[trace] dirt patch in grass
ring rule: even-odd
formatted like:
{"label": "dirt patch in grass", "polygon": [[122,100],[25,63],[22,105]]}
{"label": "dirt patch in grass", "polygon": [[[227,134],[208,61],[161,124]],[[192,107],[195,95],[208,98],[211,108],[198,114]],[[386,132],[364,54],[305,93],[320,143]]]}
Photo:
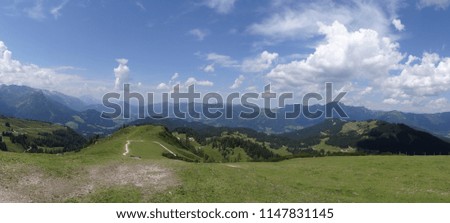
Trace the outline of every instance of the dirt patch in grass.
{"label": "dirt patch in grass", "polygon": [[177,181],[173,173],[168,169],[155,164],[126,164],[128,165],[120,164],[115,164],[108,166],[104,166],[94,167],[89,170],[90,183],[97,187],[100,186],[102,187],[131,185],[142,188],[152,188],[158,191],[165,189],[170,186],[176,185]]}
{"label": "dirt patch in grass", "polygon": [[72,198],[79,198],[94,192],[99,189],[110,188],[117,186],[131,186],[141,188],[143,194],[146,195],[162,191],[170,187],[179,184],[171,170],[156,164],[146,164],[118,163],[104,166],[88,166],[67,177],[58,177],[47,174],[42,170],[28,166],[22,165],[17,165],[0,168],[0,202],[4,203],[15,202],[63,202]]}

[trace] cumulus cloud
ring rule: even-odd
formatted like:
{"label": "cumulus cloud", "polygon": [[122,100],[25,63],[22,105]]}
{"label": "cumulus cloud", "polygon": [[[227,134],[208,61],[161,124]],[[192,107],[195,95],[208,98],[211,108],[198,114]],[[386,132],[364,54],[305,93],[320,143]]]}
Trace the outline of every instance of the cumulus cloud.
{"label": "cumulus cloud", "polygon": [[165,83],[163,82],[157,85],[156,88],[158,90],[172,90],[173,87],[177,85],[179,86],[180,90],[185,89],[189,86],[192,85],[199,86],[210,87],[214,85],[214,83],[208,80],[198,80],[194,77],[189,77],[185,82],[181,82],[179,81],[175,82],[175,80],[179,78],[179,73],[175,73],[170,79],[169,81]]}
{"label": "cumulus cloud", "polygon": [[165,83],[161,83],[157,86],[157,90],[166,90],[170,89],[169,85],[168,85]]}
{"label": "cumulus cloud", "polygon": [[321,24],[319,31],[325,38],[315,47],[314,52],[304,59],[295,59],[289,62],[277,65],[265,75],[275,88],[286,90],[290,88],[301,92],[312,91],[318,92],[322,90],[324,82],[333,82],[337,89],[353,92],[347,100],[354,103],[369,104],[382,109],[387,105],[392,109],[396,109],[420,112],[435,112],[448,110],[448,102],[442,95],[450,92],[450,57],[442,57],[435,53],[425,53],[420,57],[402,54],[399,50],[399,44],[391,39],[383,36],[374,30],[368,29],[361,29],[354,31],[348,30],[345,25],[335,21],[332,25]]}
{"label": "cumulus cloud", "polygon": [[420,0],[418,4],[419,8],[431,7],[435,7],[437,9],[447,9],[450,4],[450,0]]}
{"label": "cumulus cloud", "polygon": [[214,83],[210,81],[206,80],[199,81],[195,79],[197,78],[191,77],[189,77],[185,83],[186,86],[195,85],[202,86],[206,86],[210,87],[214,85]]}
{"label": "cumulus cloud", "polygon": [[204,3],[206,6],[212,9],[221,14],[226,14],[230,12],[231,12],[234,7],[234,5],[237,0],[205,0]]}
{"label": "cumulus cloud", "polygon": [[130,70],[128,66],[127,67],[128,60],[123,58],[119,59],[117,59],[115,60],[119,63],[118,67],[114,68],[115,80],[115,89],[118,90],[123,89],[123,85],[129,81],[129,74]]}
{"label": "cumulus cloud", "polygon": [[272,63],[279,57],[278,53],[270,53],[266,51],[263,51],[258,57],[250,59],[245,59],[242,64],[242,70],[245,72],[260,72],[269,69],[272,65]]}
{"label": "cumulus cloud", "polygon": [[303,39],[321,35],[320,28],[320,24],[330,24],[336,21],[348,27],[352,32],[361,28],[374,30],[383,35],[389,32],[389,27],[391,23],[388,13],[395,13],[396,4],[387,4],[389,9],[383,9],[382,4],[377,4],[379,1],[371,2],[350,1],[344,4],[339,4],[335,2],[327,1],[315,1],[306,3],[294,0],[295,4],[288,7],[283,7],[260,22],[252,24],[248,27],[248,31],[253,34],[262,36],[279,41],[294,39]]}
{"label": "cumulus cloud", "polygon": [[205,40],[204,39],[208,34],[209,33],[208,30],[201,29],[195,28],[197,29],[193,29],[188,32],[191,35],[195,37],[197,37],[195,38],[199,41]]}
{"label": "cumulus cloud", "polygon": [[100,97],[107,89],[104,82],[98,81],[88,80],[80,76],[66,73],[67,72],[73,70],[73,68],[69,66],[65,66],[53,68],[47,68],[32,64],[26,64],[22,63],[18,60],[13,59],[12,53],[2,41],[0,41],[0,84],[13,85],[24,85],[41,89],[53,90],[76,96],[81,96],[84,94],[88,94]]}
{"label": "cumulus cloud", "polygon": [[394,26],[398,31],[402,31],[406,28],[405,27],[402,23],[400,19],[394,19],[393,18],[392,23]]}
{"label": "cumulus cloud", "polygon": [[356,79],[369,80],[385,77],[391,69],[396,68],[399,62],[403,59],[403,55],[398,52],[398,44],[385,37],[381,37],[376,31],[368,29],[361,29],[351,33],[342,23],[335,22],[328,26],[321,24],[319,31],[325,36],[325,40],[316,47],[315,52],[309,55],[306,59],[300,60],[295,60],[286,64],[279,64],[266,75],[268,79],[283,86],[301,87],[310,88],[318,84],[329,81],[340,83]]}
{"label": "cumulus cloud", "polygon": [[246,78],[242,75],[241,75],[237,78],[236,78],[233,84],[230,88],[231,89],[236,89],[240,87],[245,79]]}
{"label": "cumulus cloud", "polygon": [[404,99],[408,99],[412,97],[435,96],[447,91],[450,90],[450,57],[442,58],[436,54],[425,53],[418,63],[415,63],[411,65],[405,65],[400,74],[400,75],[390,77],[383,81],[381,85],[387,86],[385,90],[389,92],[392,98]]}

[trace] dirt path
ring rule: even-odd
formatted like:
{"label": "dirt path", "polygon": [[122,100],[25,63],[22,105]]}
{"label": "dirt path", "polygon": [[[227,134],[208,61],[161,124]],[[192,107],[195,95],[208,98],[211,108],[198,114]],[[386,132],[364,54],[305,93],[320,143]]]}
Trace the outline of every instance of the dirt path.
{"label": "dirt path", "polygon": [[143,140],[127,140],[125,146],[125,152],[122,154],[125,156],[129,154],[130,150],[129,151],[129,146],[131,143],[132,142],[143,142]]}
{"label": "dirt path", "polygon": [[175,156],[178,156],[176,154],[166,147],[160,143],[156,141],[152,141],[157,144],[158,144],[163,148],[170,153]]}
{"label": "dirt path", "polygon": [[132,142],[129,140],[128,139],[125,145],[125,152],[123,153],[123,157],[124,156],[128,155],[129,151],[129,144]]}

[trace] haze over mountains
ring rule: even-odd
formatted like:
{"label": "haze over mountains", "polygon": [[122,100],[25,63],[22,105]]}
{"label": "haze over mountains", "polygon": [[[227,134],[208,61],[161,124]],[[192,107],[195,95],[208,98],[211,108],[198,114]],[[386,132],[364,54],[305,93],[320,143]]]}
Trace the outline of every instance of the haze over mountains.
{"label": "haze over mountains", "polygon": [[85,135],[102,134],[112,131],[116,125],[114,121],[100,118],[100,112],[92,109],[84,109],[86,105],[79,99],[74,97],[68,96],[58,92],[36,89],[24,86],[8,85],[0,85],[0,114],[6,116],[19,118],[36,120],[61,124],[69,126],[78,132]]}
{"label": "haze over mountains", "polygon": [[[102,134],[108,134],[125,122],[122,120],[116,120],[104,119],[100,117],[102,111],[104,107],[101,105],[89,105],[85,103],[80,99],[62,94],[58,92],[36,89],[24,86],[9,85],[0,85],[0,115],[28,119],[57,123],[69,126],[78,132],[85,135]],[[294,104],[276,110],[277,118],[273,119],[268,118],[261,114],[255,119],[241,119],[238,114],[242,111],[248,112],[250,109],[240,105],[232,105],[234,114],[231,122],[223,116],[217,119],[204,119],[197,120],[190,118],[178,123],[179,126],[185,126],[193,121],[199,121],[208,125],[247,128],[266,133],[280,133],[289,132],[318,124],[324,122],[324,117],[313,119],[308,119],[302,116],[296,119],[284,119],[284,113],[293,111]],[[351,106],[340,104],[349,117],[347,120],[363,121],[366,120],[379,120],[394,123],[402,123],[417,129],[426,131],[439,136],[450,137],[450,112],[430,114],[422,114],[406,113],[398,111],[376,111],[361,107]],[[314,105],[309,108],[311,111],[320,110],[325,111],[324,105]],[[137,117],[138,108],[132,105],[132,117]],[[201,104],[195,104],[196,111],[201,112]],[[186,110],[187,104],[181,104],[181,110]],[[156,104],[155,107],[161,107],[161,104]]]}

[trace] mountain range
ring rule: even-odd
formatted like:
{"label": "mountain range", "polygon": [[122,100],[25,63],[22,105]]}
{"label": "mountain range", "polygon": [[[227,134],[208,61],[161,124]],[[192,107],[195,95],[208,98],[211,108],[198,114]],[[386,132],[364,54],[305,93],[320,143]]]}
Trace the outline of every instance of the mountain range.
{"label": "mountain range", "polygon": [[[69,126],[83,135],[104,134],[108,134],[124,123],[134,121],[140,108],[135,106],[131,106],[131,113],[132,119],[128,120],[114,119],[116,120],[104,119],[100,117],[102,111],[105,107],[103,105],[87,104],[80,99],[62,94],[58,92],[36,89],[24,86],[8,85],[0,85],[0,114],[5,116],[37,120],[63,124]],[[249,106],[238,105],[228,105],[221,109],[216,110],[223,111],[232,106],[233,115],[233,119],[227,119],[223,116],[217,119],[199,118],[201,119],[186,118],[186,121],[191,124],[197,122],[213,126],[223,126],[237,128],[247,128],[270,134],[279,134],[287,132],[291,132],[313,126],[318,124],[324,122],[325,118],[309,119],[302,116],[295,119],[285,119],[283,114],[294,110],[294,107],[301,107],[301,105],[288,105],[285,107],[274,110],[278,118],[274,119],[269,118],[263,115],[263,109],[260,110],[260,115],[254,119],[243,119],[239,117],[238,113],[250,111]],[[419,114],[396,111],[381,111],[371,110],[364,107],[352,106],[341,104],[340,105],[349,117],[344,120],[357,121],[376,120],[385,121],[391,123],[401,123],[412,127],[419,130],[426,131],[441,137],[450,137],[450,112],[430,114]],[[308,110],[314,111],[319,109],[323,111],[325,109],[324,105],[311,105]],[[187,103],[179,104],[182,111],[187,111]],[[202,104],[196,103],[194,107],[196,111],[201,111]],[[161,108],[162,104],[154,104],[155,110]],[[184,121],[180,126],[186,124]]]}
{"label": "mountain range", "polygon": [[62,94],[58,92],[36,89],[24,86],[8,85],[0,85],[0,114],[5,116],[49,122],[62,124],[70,127],[83,135],[102,134],[109,133],[116,128],[116,123],[112,120],[102,119],[99,111],[91,109],[84,110],[84,107],[87,107],[80,99]]}
{"label": "mountain range", "polygon": [[[259,109],[256,107],[237,105],[222,105],[223,108],[212,110],[219,111],[225,114],[227,109],[233,111],[233,118],[229,119],[222,115],[221,117],[213,119],[206,118],[201,114],[200,119],[195,119],[190,117],[186,117],[185,121],[192,122],[198,122],[217,127],[221,126],[239,128],[249,128],[261,132],[272,134],[279,134],[293,131],[316,125],[326,120],[324,116],[313,119],[307,118],[302,115],[294,119],[286,119],[284,115],[298,109],[302,110],[307,109],[311,111],[325,111],[325,105],[313,105],[307,108],[303,108],[302,105],[287,105],[283,108],[272,109],[277,118],[269,118],[264,115],[264,109],[260,109],[258,116],[252,119],[244,119],[239,117],[240,112],[250,112],[254,109]],[[350,106],[343,104],[339,104],[346,113],[348,117],[343,119],[349,121],[357,121],[376,120],[385,121],[391,123],[401,123],[412,127],[416,129],[429,132],[442,137],[450,138],[450,112],[427,114],[420,114],[396,111],[385,111],[371,110],[361,106]],[[193,105],[195,110],[201,113],[203,105],[199,103]],[[179,105],[181,111],[187,111],[188,107],[187,103]],[[152,105],[155,110],[161,109],[161,104]],[[131,106],[131,112],[140,110],[139,108]],[[168,114],[170,118],[175,119],[176,116]],[[173,107],[173,103],[169,107],[169,112]],[[333,118],[340,118],[334,114]]]}
{"label": "mountain range", "polygon": [[[186,140],[181,144],[195,154],[208,160],[234,161],[243,159],[257,161],[270,160],[274,161],[297,156],[322,156],[328,154],[408,154],[413,155],[450,154],[450,140],[443,136],[448,136],[450,132],[450,113],[428,114],[416,114],[394,111],[388,112],[374,111],[361,107],[341,105],[344,111],[348,114],[349,118],[309,119],[302,116],[295,119],[284,119],[284,113],[301,105],[291,105],[275,110],[279,118],[272,119],[263,115],[264,110],[260,110],[260,115],[253,119],[244,119],[239,117],[239,113],[258,108],[245,105],[228,105],[218,111],[225,112],[232,109],[233,119],[222,117],[217,119],[195,118],[179,119],[172,116],[168,118],[148,117],[144,119],[107,119],[101,117],[102,105],[87,105],[82,100],[59,93],[22,86],[13,86],[0,85],[0,115],[18,118],[4,121],[4,125],[13,125],[25,119],[42,121],[53,124],[49,127],[39,127],[39,132],[47,128],[53,131],[41,132],[33,139],[30,134],[22,139],[17,127],[3,135],[10,138],[11,142],[7,141],[6,147],[10,147],[19,140],[25,150],[32,145],[54,145],[72,150],[67,145],[61,146],[68,136],[81,145],[83,141],[75,134],[70,132],[71,128],[83,136],[108,135],[125,124],[134,126],[139,125],[163,125],[172,133],[183,134],[187,137],[191,137],[202,146],[211,148],[210,154],[202,154]],[[309,110],[325,110],[324,105],[312,105]],[[20,124],[20,131],[37,128]],[[137,117],[136,111],[143,109],[132,105],[133,117]],[[22,122],[35,126],[48,126],[44,123]],[[188,103],[177,105],[185,112],[188,108]],[[192,104],[198,112],[203,104]],[[171,134],[167,134],[167,139],[174,138]],[[59,129],[59,126],[71,127]],[[73,148],[79,149],[80,145]],[[216,150],[222,154],[218,155]]]}

